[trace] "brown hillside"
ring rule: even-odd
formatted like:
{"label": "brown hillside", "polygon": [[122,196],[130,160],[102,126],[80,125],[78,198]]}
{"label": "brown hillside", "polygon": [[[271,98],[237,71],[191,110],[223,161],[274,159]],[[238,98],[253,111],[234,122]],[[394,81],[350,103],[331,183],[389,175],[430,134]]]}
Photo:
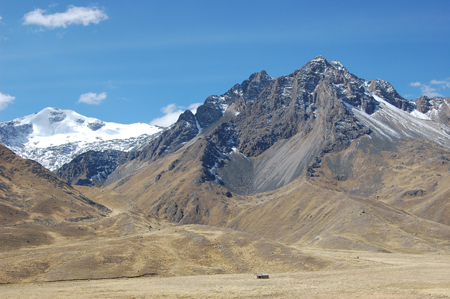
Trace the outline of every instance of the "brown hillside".
{"label": "brown hillside", "polygon": [[0,222],[1,250],[10,250],[18,248],[51,243],[53,239],[53,235],[46,233],[46,227],[54,226],[62,222],[75,223],[81,221],[91,221],[103,218],[111,211],[107,208],[91,200],[34,161],[22,159],[0,144]]}
{"label": "brown hillside", "polygon": [[[143,213],[139,205],[113,190],[79,186],[75,189],[57,178],[54,174],[42,168],[38,163],[20,158],[3,147],[0,155],[1,169],[1,211],[3,219],[0,228],[0,262],[2,269],[0,276],[0,284],[37,281],[57,281],[127,277],[196,275],[234,273],[249,273],[261,271],[283,272],[293,270],[311,271],[328,267],[330,261],[322,257],[317,258],[298,249],[269,239],[225,228],[197,225],[179,225],[157,218],[158,212]],[[204,203],[209,204],[203,214],[198,213],[193,219],[200,221],[206,216],[217,219],[217,225],[224,226],[226,213],[219,217],[222,211],[227,211],[227,194],[216,194],[220,188],[213,190],[206,188],[205,193],[215,197],[210,201],[203,199],[197,204],[189,202],[193,212]],[[169,164],[169,168],[177,173],[184,171]],[[201,186],[201,175],[191,182]],[[214,207],[219,197],[222,202],[219,208]],[[172,205],[174,215],[181,210]],[[170,207],[170,201],[160,201]],[[189,160],[193,156],[181,157]],[[84,194],[96,201],[89,200]],[[184,209],[189,215],[190,209]]]}
{"label": "brown hillside", "polygon": [[[201,137],[177,153],[155,161],[136,173],[108,187],[120,193],[148,214],[180,223],[198,223],[217,226],[223,226],[282,242],[327,248],[383,251],[416,252],[443,250],[450,248],[450,228],[448,224],[448,189],[449,183],[447,157],[450,152],[439,146],[420,141],[402,141],[394,148],[385,149],[368,137],[363,137],[352,143],[350,147],[338,153],[330,153],[323,156],[320,165],[315,166],[313,176],[303,176],[282,188],[272,191],[251,196],[236,195],[217,183],[202,181],[203,170],[201,160],[208,142]],[[278,151],[272,154],[272,161],[276,161]]]}

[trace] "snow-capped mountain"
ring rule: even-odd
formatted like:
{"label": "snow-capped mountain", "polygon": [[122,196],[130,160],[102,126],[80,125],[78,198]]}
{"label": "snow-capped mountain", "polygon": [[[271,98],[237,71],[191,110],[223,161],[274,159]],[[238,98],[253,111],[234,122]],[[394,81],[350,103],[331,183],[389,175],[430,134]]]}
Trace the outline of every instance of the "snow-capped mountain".
{"label": "snow-capped mountain", "polygon": [[34,160],[53,171],[59,168],[81,154],[91,150],[96,151],[113,150],[126,152],[137,149],[147,144],[161,133],[162,128],[144,123],[122,124],[102,121],[98,119],[83,116],[73,111],[54,108],[46,108],[37,113],[13,120],[8,122],[0,123],[0,141],[21,157]]}

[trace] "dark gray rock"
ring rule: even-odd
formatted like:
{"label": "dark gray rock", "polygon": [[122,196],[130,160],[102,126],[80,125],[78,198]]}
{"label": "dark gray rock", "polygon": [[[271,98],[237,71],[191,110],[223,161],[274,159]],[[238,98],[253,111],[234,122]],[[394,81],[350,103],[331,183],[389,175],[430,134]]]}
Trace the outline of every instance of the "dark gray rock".
{"label": "dark gray rock", "polygon": [[177,121],[174,125],[164,132],[145,147],[140,150],[125,155],[119,162],[122,164],[135,159],[146,160],[153,160],[165,155],[172,153],[179,149],[187,142],[197,136],[200,131],[197,125],[197,121],[195,115],[189,110],[187,110],[180,115]]}
{"label": "dark gray rock", "polygon": [[105,123],[101,121],[96,121],[98,122],[89,123],[88,122],[87,127],[91,129],[92,131],[96,131],[100,129],[105,126]]}
{"label": "dark gray rock", "polygon": [[95,151],[89,151],[78,156],[69,163],[64,165],[56,171],[56,175],[70,184],[87,186],[89,185],[100,184],[116,169],[119,164],[118,162],[120,158],[124,153],[120,151],[108,150],[103,152]]}
{"label": "dark gray rock", "polygon": [[59,109],[55,108],[55,110],[51,111],[48,119],[50,123],[60,122],[64,120],[66,118],[66,114],[62,111]]}

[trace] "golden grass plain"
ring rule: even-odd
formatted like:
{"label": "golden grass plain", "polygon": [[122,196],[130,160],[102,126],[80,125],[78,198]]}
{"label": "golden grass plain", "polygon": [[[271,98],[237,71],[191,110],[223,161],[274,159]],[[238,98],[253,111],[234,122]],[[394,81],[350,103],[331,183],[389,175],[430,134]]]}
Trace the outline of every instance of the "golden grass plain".
{"label": "golden grass plain", "polygon": [[372,298],[450,298],[450,254],[407,254],[328,250],[313,248],[302,248],[302,251],[319,259],[323,258],[335,260],[331,268],[315,271],[299,271],[295,270],[279,273],[270,273],[270,279],[266,280],[254,279],[252,273],[236,274],[224,274],[172,277],[147,277],[112,279],[25,283],[0,286],[1,298],[8,298]]}

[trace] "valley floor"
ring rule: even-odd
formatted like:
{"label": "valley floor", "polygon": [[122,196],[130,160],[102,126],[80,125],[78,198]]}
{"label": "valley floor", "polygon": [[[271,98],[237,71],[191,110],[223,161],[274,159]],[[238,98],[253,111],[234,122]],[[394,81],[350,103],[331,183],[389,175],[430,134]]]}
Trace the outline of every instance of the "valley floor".
{"label": "valley floor", "polygon": [[301,249],[317,257],[331,258],[337,262],[324,270],[314,271],[293,271],[282,273],[270,273],[270,279],[266,280],[254,279],[252,274],[233,274],[167,277],[150,277],[92,280],[12,284],[0,285],[1,298],[450,298],[450,255],[433,253],[417,255],[411,254],[324,250],[313,248]]}

